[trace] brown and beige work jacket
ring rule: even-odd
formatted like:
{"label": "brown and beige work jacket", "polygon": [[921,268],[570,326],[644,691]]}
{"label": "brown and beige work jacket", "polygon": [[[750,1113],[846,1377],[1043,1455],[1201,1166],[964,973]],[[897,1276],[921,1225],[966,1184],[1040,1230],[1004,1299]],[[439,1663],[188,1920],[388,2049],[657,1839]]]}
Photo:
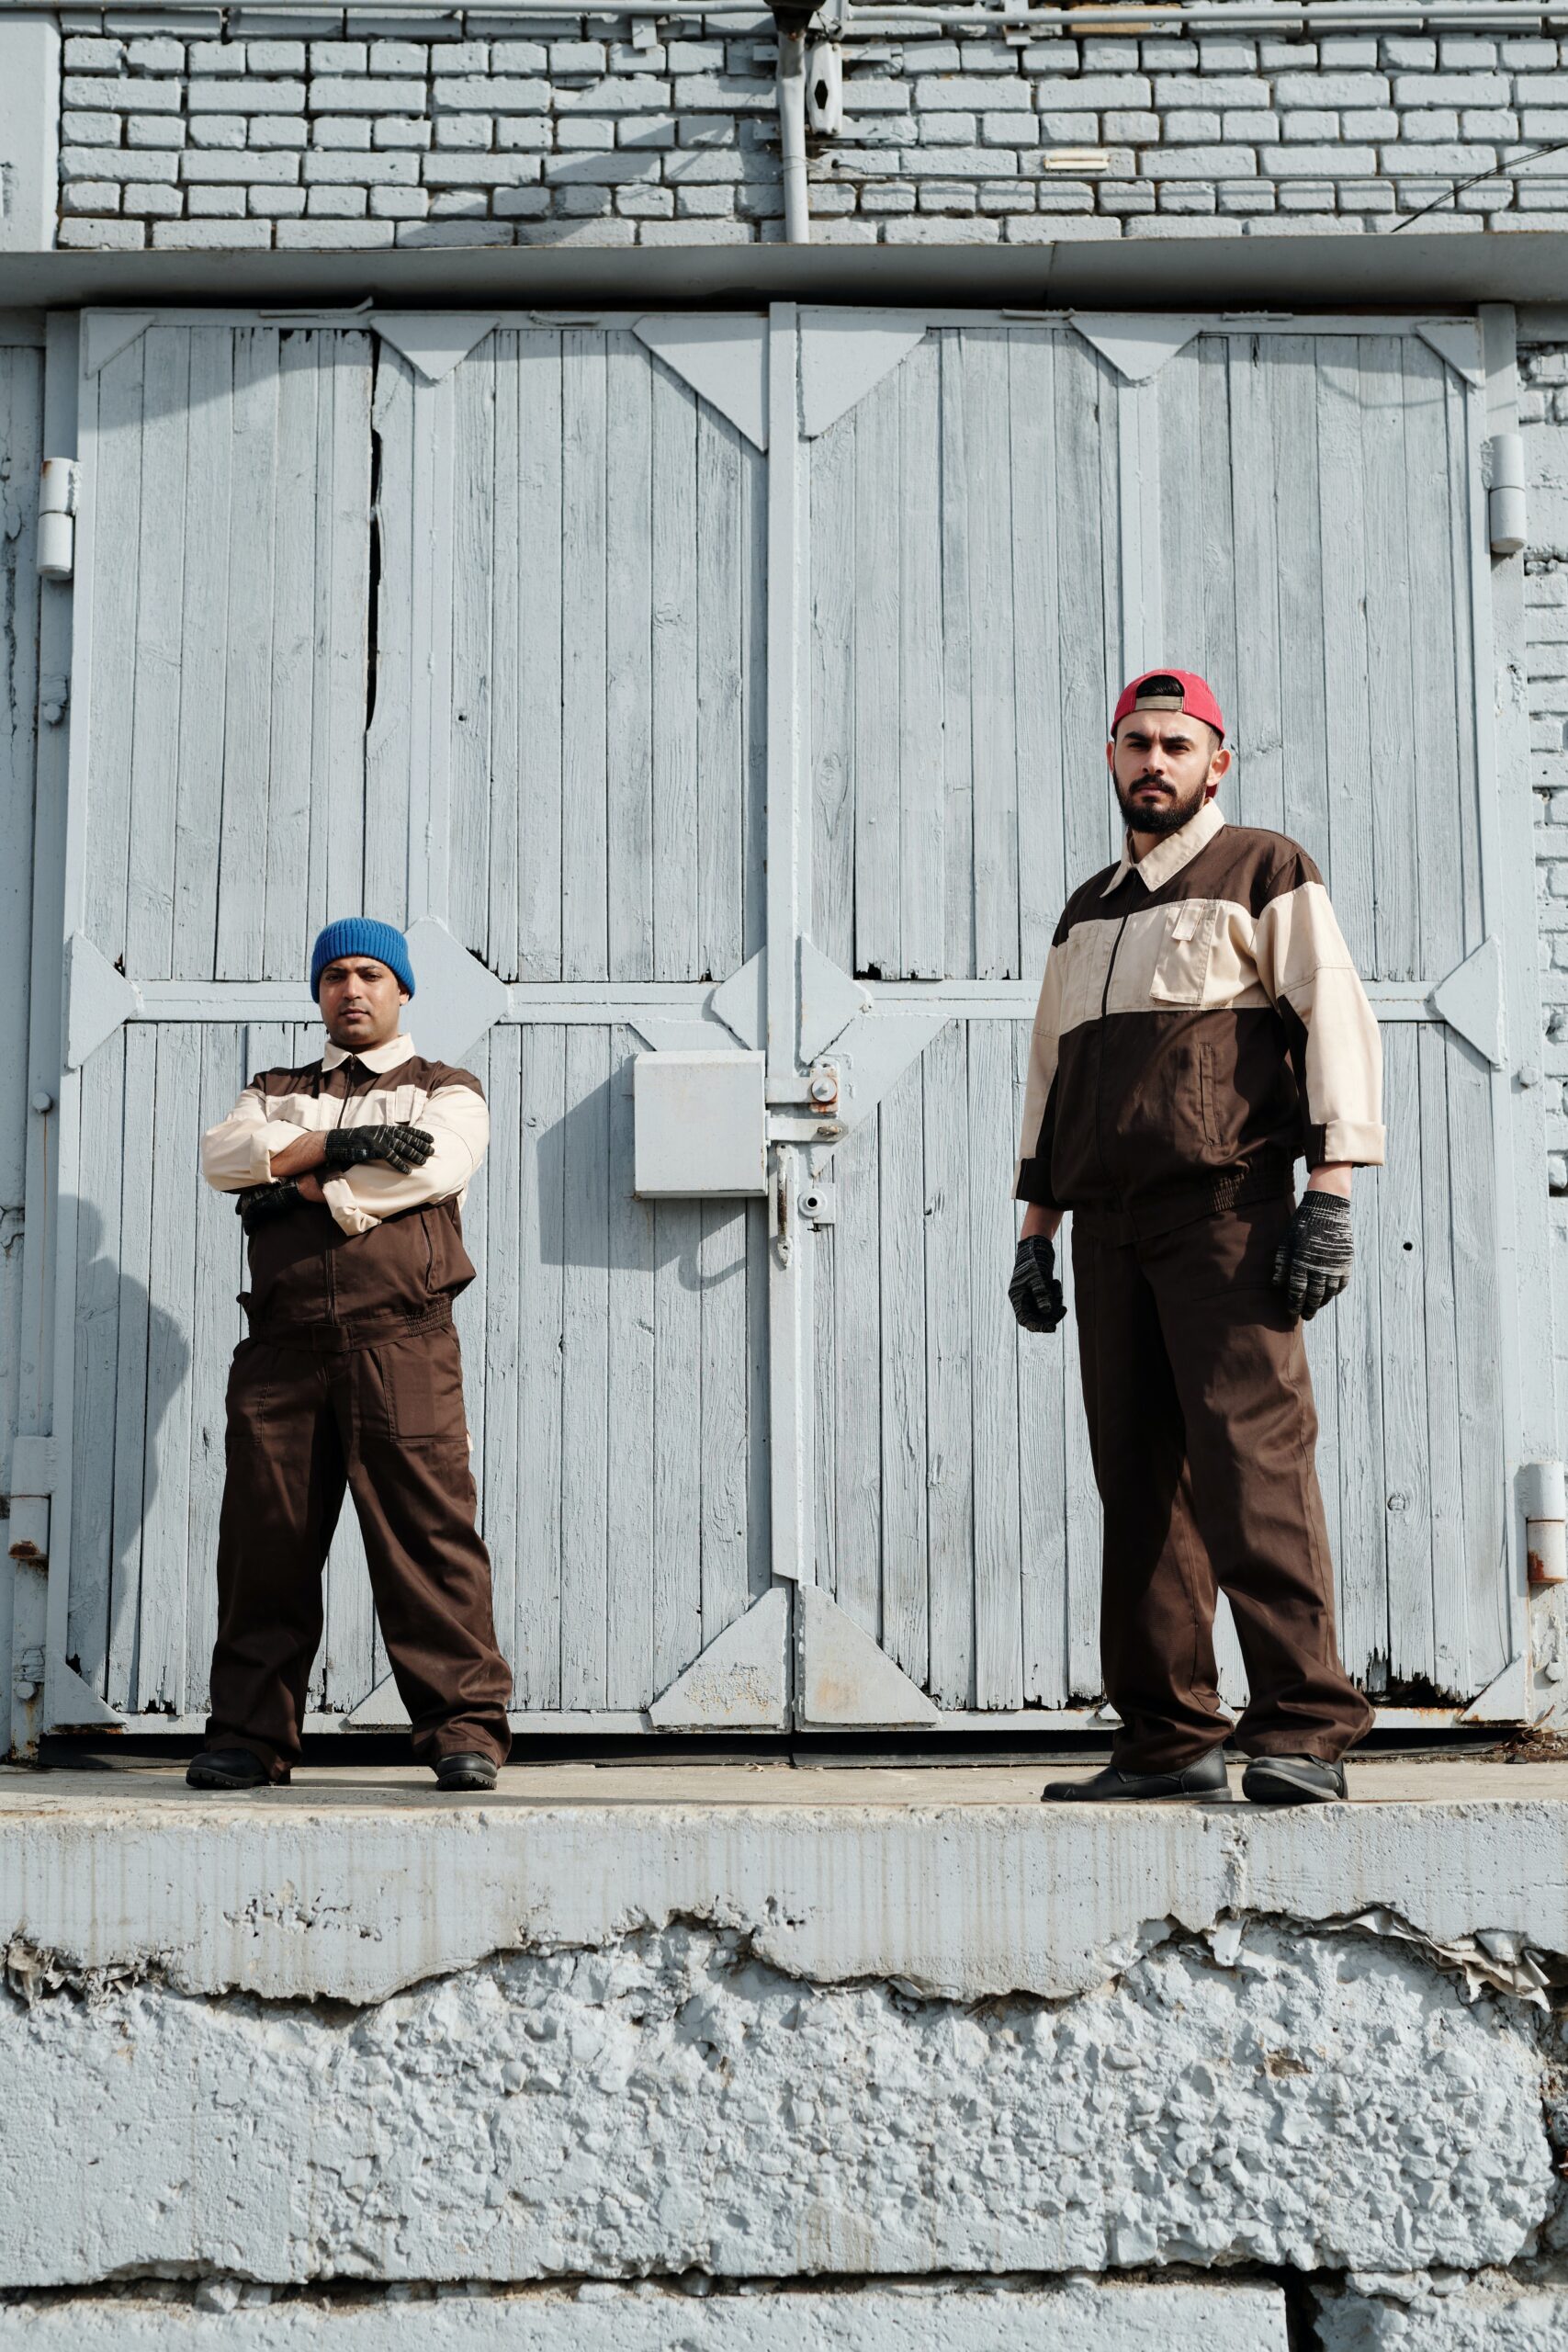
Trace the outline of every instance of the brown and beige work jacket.
{"label": "brown and beige work jacket", "polygon": [[251,1290],[242,1295],[254,1332],[297,1325],[375,1323],[395,1316],[422,1317],[465,1288],[476,1272],[463,1245],[460,1212],[468,1186],[488,1145],[488,1113],[479,1081],[471,1073],[418,1055],[411,1038],[400,1036],[357,1056],[329,1044],[321,1059],[298,1069],[269,1069],[251,1078],[231,1114],[203,1136],[202,1159],[205,1180],[218,1190],[235,1192],[273,1182],[269,1161],[306,1131],[368,1124],[412,1124],[432,1135],[434,1149],[422,1167],[405,1175],[385,1162],[370,1162],[321,1177],[326,1206],[301,1200],[293,1211],[260,1225],[249,1239]]}
{"label": "brown and beige work jacket", "polygon": [[1066,1210],[1113,1239],[1156,1234],[1219,1208],[1289,1191],[1295,1160],[1380,1164],[1383,1159],[1379,1029],[1316,867],[1299,845],[1276,832],[1228,825],[1212,799],[1180,831],[1159,841],[1140,862],[1124,855],[1077,889],[1066,904],[1050,947],[1033,1031],[1014,1197]]}

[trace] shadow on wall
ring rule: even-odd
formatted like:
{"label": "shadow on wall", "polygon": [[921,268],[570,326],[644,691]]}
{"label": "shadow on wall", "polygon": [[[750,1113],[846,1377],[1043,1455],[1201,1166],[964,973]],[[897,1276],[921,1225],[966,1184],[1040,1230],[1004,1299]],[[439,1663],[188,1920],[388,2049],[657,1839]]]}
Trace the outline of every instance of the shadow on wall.
{"label": "shadow on wall", "polygon": [[[525,1124],[525,1152],[532,1146],[539,1203],[540,1258],[545,1264],[652,1272],[673,1264],[682,1288],[700,1293],[745,1275],[750,1222],[761,1203],[740,1198],[646,1200],[633,1195],[631,1053],[617,1061],[610,1075],[547,1126]],[[705,1244],[710,1261],[715,1238],[723,1232],[734,1254],[719,1268],[699,1262]]]}
{"label": "shadow on wall", "polygon": [[162,1477],[164,1424],[188,1385],[192,1356],[189,1333],[126,1267],[105,1236],[103,1217],[95,1203],[76,1202],[77,1265],[69,1656],[90,1684],[102,1688],[104,1664],[113,1661],[115,1680],[141,1705],[159,1703],[160,1690],[141,1690],[141,1649],[149,1634],[142,1592],[150,1562],[155,1575],[183,1586],[187,1546],[202,1539],[195,1524],[189,1452]]}

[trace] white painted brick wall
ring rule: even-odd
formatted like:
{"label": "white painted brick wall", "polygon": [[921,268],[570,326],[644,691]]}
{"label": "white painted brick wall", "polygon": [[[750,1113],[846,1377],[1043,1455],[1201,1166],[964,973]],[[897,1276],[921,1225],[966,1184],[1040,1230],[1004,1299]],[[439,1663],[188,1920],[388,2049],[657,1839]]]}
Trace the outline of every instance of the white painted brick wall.
{"label": "white painted brick wall", "polygon": [[[221,20],[73,13],[62,81],[60,243],[73,246],[221,244],[209,192],[221,184],[273,192],[248,209],[244,243],[271,220],[276,243],[693,243],[773,239],[780,233],[771,16],[738,8],[648,48],[590,38],[596,20],[566,13],[510,39],[480,14],[398,27],[342,7],[314,19],[335,37],[284,38],[287,27],[252,17],[270,36],[212,37]],[[1458,194],[1454,181],[1509,161],[1520,142],[1568,136],[1568,42],[1540,37],[1058,37],[1011,46],[976,34],[847,44],[845,130],[812,144],[812,208],[822,237],[898,243],[1382,231],[1439,198],[1438,226],[1465,232],[1568,225],[1568,156],[1549,157]],[[1107,171],[1064,184],[1045,166],[1049,149],[1064,144],[1110,150]],[[285,207],[282,192],[330,186],[361,191],[356,234],[315,200]],[[216,151],[265,163],[265,170],[215,172],[203,164]],[[415,168],[393,176],[369,167],[378,153],[406,153]],[[310,172],[321,154],[365,159],[363,171]],[[716,143],[734,158],[728,171],[704,170]],[[539,173],[517,167],[522,153],[544,159]]]}

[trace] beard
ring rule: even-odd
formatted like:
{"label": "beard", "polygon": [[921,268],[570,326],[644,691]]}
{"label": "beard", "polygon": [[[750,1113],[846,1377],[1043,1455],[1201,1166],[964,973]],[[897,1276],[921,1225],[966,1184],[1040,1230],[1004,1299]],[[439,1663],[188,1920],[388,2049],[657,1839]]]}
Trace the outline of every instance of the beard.
{"label": "beard", "polygon": [[1175,794],[1146,806],[1134,806],[1117,779],[1115,790],[1123,819],[1131,830],[1146,835],[1166,836],[1179,831],[1201,808],[1206,797],[1206,785],[1201,781],[1188,797],[1183,797]]}

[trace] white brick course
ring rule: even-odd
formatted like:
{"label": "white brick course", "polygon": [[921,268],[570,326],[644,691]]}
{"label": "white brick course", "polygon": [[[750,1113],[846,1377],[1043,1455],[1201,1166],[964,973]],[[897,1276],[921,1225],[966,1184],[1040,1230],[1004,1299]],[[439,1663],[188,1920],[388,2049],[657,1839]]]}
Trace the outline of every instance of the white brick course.
{"label": "white brick course", "polygon": [[[1371,234],[1433,198],[1432,232],[1552,225],[1568,210],[1568,174],[1496,172],[1520,142],[1568,137],[1568,43],[1455,32],[1265,39],[1171,29],[1136,39],[1095,35],[1010,42],[966,32],[845,44],[845,132],[810,146],[817,218],[888,243],[965,220],[978,232],[1011,219],[1099,223],[1107,235],[1341,230]],[[123,243],[113,193],[124,185],[284,187],[300,180],[279,156],[331,155],[309,186],[358,190],[369,215],[374,190],[428,186],[439,198],[430,213],[383,216],[433,242],[443,225],[497,224],[492,194],[519,185],[520,158],[547,164],[527,242],[575,236],[609,209],[632,241],[658,228],[757,235],[778,216],[773,42],[766,17],[750,10],[671,25],[646,45],[579,13],[518,26],[515,18],[378,17],[339,6],[303,22],[242,6],[231,20],[143,14],[72,19],[63,47],[61,216],[81,245],[99,221],[109,247]],[[1039,151],[1069,144],[1110,151],[1107,172],[1039,195]],[[677,210],[682,185],[739,192],[735,214]],[[687,152],[718,146],[737,159],[721,176],[694,179]],[[424,153],[439,169],[387,173],[378,160]],[[917,212],[886,199],[892,179],[920,193]],[[316,212],[306,211],[289,243],[307,242]],[[1462,192],[1452,184],[1480,172],[1495,175]],[[220,160],[182,172],[179,155]]]}

